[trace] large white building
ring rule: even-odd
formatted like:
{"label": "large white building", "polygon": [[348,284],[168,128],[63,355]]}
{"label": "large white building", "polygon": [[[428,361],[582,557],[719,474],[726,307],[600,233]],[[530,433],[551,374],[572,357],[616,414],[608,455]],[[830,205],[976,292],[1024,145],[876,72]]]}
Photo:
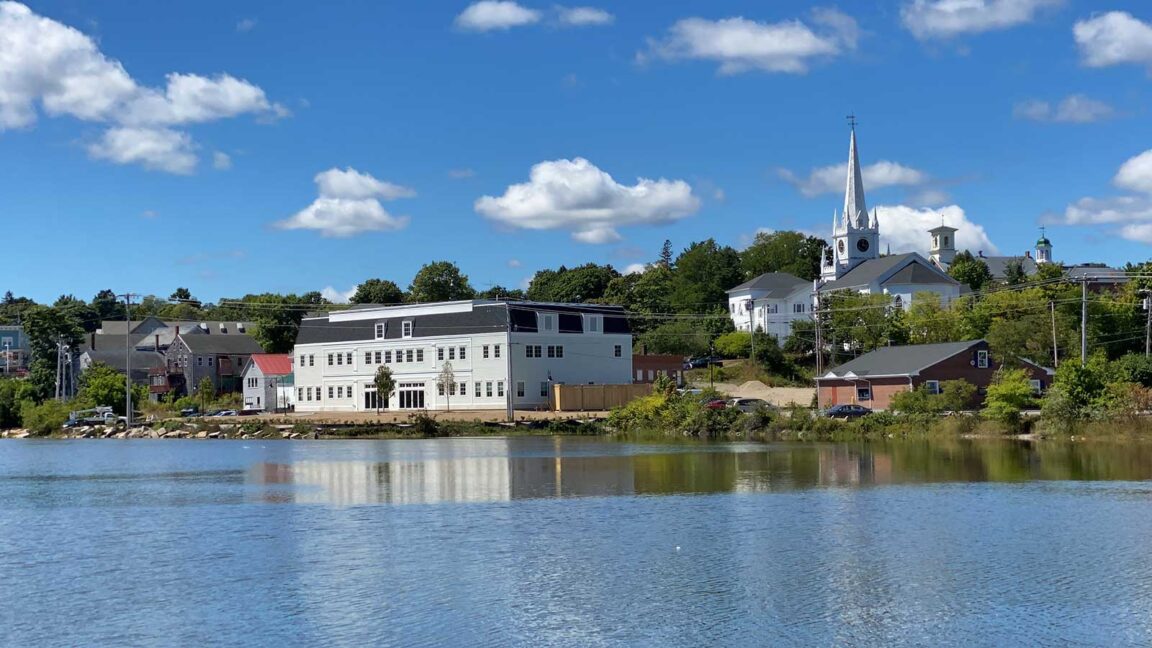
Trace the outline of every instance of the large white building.
{"label": "large white building", "polygon": [[[632,335],[623,309],[611,306],[470,300],[465,301],[389,306],[363,306],[302,320],[293,356],[297,411],[351,411],[540,408],[549,405],[552,384],[630,384],[632,380]],[[391,395],[377,395],[374,379],[379,366],[388,366],[398,387]],[[445,385],[444,365],[450,364],[454,380]]]}
{"label": "large white building", "polygon": [[737,331],[760,330],[782,341],[790,335],[794,321],[812,318],[812,284],[791,274],[775,272],[763,274],[727,291],[729,314]]}

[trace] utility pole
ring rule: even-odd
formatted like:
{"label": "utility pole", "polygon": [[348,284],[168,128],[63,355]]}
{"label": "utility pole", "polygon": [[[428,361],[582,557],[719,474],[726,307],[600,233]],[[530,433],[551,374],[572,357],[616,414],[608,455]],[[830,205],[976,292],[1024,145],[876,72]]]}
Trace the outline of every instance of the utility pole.
{"label": "utility pole", "polygon": [[815,350],[816,376],[822,375],[822,331],[819,304],[814,308],[815,326]]}
{"label": "utility pole", "polygon": [[126,376],[125,395],[126,393],[126,412],[125,419],[127,427],[131,429],[133,412],[132,393],[131,366],[131,318],[130,314],[131,298],[137,295],[126,292],[123,296],[125,303],[126,325],[126,342],[125,346],[126,356],[125,360]]}
{"label": "utility pole", "polygon": [[1056,330],[1055,309],[1054,301],[1050,301],[1052,340],[1053,358],[1054,368],[1058,368],[1059,362],[1057,340]]}
{"label": "utility pole", "polygon": [[1146,327],[1145,354],[1146,358],[1152,355],[1152,298],[1150,298],[1148,290],[1140,291],[1145,294],[1143,302],[1143,306],[1146,312]]}
{"label": "utility pole", "polygon": [[1082,286],[1081,339],[1081,359],[1082,367],[1086,366],[1087,356],[1087,293],[1088,277],[1086,276],[1081,279]]}

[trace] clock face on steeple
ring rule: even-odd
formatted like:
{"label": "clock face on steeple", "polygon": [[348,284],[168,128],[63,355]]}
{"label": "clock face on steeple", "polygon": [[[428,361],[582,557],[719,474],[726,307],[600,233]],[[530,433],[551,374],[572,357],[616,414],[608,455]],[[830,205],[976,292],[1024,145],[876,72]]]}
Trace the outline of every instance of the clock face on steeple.
{"label": "clock face on steeple", "polygon": [[869,248],[869,243],[867,239],[862,238],[857,241],[856,245],[857,249],[861,252],[867,252]]}

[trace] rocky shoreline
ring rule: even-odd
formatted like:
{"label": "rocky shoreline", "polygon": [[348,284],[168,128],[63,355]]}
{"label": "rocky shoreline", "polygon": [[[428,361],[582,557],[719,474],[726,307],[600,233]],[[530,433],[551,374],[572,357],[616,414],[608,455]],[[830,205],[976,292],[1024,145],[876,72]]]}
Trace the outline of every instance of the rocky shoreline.
{"label": "rocky shoreline", "polygon": [[65,439],[259,439],[283,439],[292,440],[318,437],[317,431],[298,431],[293,425],[268,426],[260,430],[245,431],[240,424],[220,424],[212,429],[208,429],[193,423],[188,423],[176,428],[170,429],[163,427],[139,426],[126,429],[122,426],[84,426],[62,431],[49,437],[40,437],[25,429],[17,429],[0,431],[0,438],[15,439],[40,438]]}

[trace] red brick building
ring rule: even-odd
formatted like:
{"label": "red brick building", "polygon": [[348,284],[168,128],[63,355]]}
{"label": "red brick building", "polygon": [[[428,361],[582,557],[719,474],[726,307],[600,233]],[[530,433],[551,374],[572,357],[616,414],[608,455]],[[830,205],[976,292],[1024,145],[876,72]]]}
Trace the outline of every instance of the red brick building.
{"label": "red brick building", "polygon": [[[887,410],[894,394],[915,389],[925,384],[929,390],[939,389],[940,383],[950,380],[963,379],[977,387],[976,406],[982,403],[986,389],[1000,365],[990,356],[985,339],[960,342],[890,347],[883,347],[830,370],[816,379],[819,407],[825,408],[840,404],[859,404],[875,410]],[[1025,369],[1038,392],[1045,390],[1050,384],[1055,371],[1031,362],[1023,361],[1019,364]]]}
{"label": "red brick building", "polygon": [[683,366],[685,361],[683,357],[678,355],[651,355],[633,354],[633,383],[653,383],[658,376],[665,375],[671,378],[678,384],[682,384]]}

